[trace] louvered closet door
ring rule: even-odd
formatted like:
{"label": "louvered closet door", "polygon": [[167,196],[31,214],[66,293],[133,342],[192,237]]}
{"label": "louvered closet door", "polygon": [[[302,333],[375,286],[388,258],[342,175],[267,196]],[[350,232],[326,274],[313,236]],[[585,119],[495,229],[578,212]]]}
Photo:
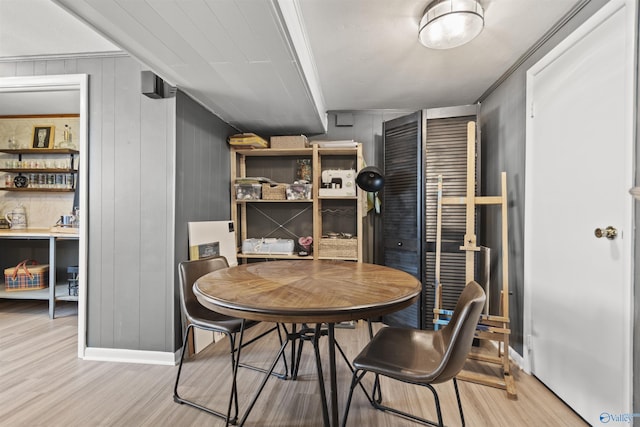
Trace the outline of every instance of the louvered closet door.
{"label": "louvered closet door", "polygon": [[[465,116],[463,117],[454,117],[427,119],[426,132],[426,241],[426,280],[424,284],[426,302],[424,311],[425,315],[424,326],[428,329],[433,329],[433,311],[435,303],[435,252],[437,209],[437,189],[438,175],[443,175],[443,196],[466,196],[467,160],[467,122],[476,120],[476,116]],[[463,242],[466,226],[465,205],[443,205],[442,220],[442,248],[440,272],[440,282],[443,286],[442,291],[443,307],[452,311],[465,284],[465,253],[459,249]]]}
{"label": "louvered closet door", "polygon": [[[384,123],[385,183],[383,194],[383,212],[384,264],[408,272],[423,282],[423,291],[420,302],[404,310],[384,317],[385,323],[396,325],[433,329],[433,311],[435,303],[435,259],[437,188],[438,175],[443,174],[444,196],[466,196],[467,122],[476,120],[476,116],[462,115],[447,118],[446,113],[434,118],[429,118],[431,110],[418,112]],[[466,226],[465,206],[447,206],[443,208],[442,231],[442,248],[440,281],[443,285],[443,308],[452,310],[465,283],[465,255],[459,248],[462,244]]]}
{"label": "louvered closet door", "polygon": [[[385,184],[382,196],[383,200],[383,228],[384,264],[391,267],[407,272],[422,281],[424,277],[424,181],[422,123],[422,111],[383,123],[385,160],[384,158]],[[422,296],[417,303],[401,311],[385,316],[383,321],[391,325],[421,327],[424,316],[422,310],[424,300]]]}

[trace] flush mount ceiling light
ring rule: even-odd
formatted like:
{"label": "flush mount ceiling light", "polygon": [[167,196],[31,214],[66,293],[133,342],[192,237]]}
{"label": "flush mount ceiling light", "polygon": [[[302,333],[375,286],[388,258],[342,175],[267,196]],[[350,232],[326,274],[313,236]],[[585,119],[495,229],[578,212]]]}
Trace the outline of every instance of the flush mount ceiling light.
{"label": "flush mount ceiling light", "polygon": [[477,0],[436,0],[427,7],[419,25],[419,40],[424,46],[435,49],[448,49],[463,45],[469,42],[479,35],[484,25],[484,10]]}

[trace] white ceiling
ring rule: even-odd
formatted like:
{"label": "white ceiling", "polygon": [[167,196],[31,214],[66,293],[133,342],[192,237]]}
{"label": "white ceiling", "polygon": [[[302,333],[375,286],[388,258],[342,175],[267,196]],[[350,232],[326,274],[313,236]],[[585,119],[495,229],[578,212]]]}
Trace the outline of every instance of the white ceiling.
{"label": "white ceiling", "polygon": [[[0,0],[0,58],[52,54],[70,54],[96,51],[107,52],[121,48],[130,53],[170,83],[188,93],[228,122],[243,130],[264,134],[323,133],[327,110],[401,109],[411,110],[473,103],[523,54],[581,0],[480,0],[485,9],[485,28],[481,35],[467,45],[451,50],[430,50],[417,43],[417,25],[429,0],[115,0],[53,0],[80,19],[73,18],[49,0]],[[91,31],[81,21],[85,22],[107,38],[109,42]]]}
{"label": "white ceiling", "polygon": [[482,33],[469,44],[450,50],[433,50],[420,45],[417,36],[418,24],[426,6],[432,0],[325,0],[321,1],[301,0],[304,20],[318,72],[327,109],[416,109],[462,105],[475,102],[516,60],[578,2],[573,0],[480,0],[485,10],[485,27]]}
{"label": "white ceiling", "polygon": [[5,59],[54,54],[59,55],[77,54],[97,52],[118,51],[117,47],[95,32],[92,28],[70,15],[64,10],[48,0],[0,0],[0,58]]}
{"label": "white ceiling", "polygon": [[[0,61],[12,61],[31,57],[56,56],[60,57],[111,52],[120,52],[120,49],[98,34],[91,28],[58,6],[48,0],[0,0]],[[23,91],[12,89],[5,91],[0,88],[0,115],[51,114],[73,114],[79,112],[79,90],[42,90],[30,88]]]}

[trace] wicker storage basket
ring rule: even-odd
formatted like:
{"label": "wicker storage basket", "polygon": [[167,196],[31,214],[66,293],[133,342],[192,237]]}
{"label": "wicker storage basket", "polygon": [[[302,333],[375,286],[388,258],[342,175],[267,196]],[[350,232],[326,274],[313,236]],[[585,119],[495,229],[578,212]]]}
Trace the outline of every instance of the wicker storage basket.
{"label": "wicker storage basket", "polygon": [[321,257],[346,258],[357,258],[358,254],[358,242],[357,238],[321,238],[318,249],[319,253],[317,254]]}
{"label": "wicker storage basket", "polygon": [[48,287],[49,283],[49,265],[38,265],[36,260],[24,260],[14,267],[4,269],[5,277],[5,289],[7,292],[31,290],[42,289]]}
{"label": "wicker storage basket", "polygon": [[269,184],[262,184],[262,200],[286,200],[286,190],[287,184],[275,184],[277,185]]}

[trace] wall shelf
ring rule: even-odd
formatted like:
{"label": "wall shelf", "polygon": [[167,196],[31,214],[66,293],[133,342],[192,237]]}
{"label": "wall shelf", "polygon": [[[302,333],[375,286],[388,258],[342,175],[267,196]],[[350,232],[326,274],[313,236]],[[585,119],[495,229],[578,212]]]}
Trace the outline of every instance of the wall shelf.
{"label": "wall shelf", "polygon": [[[293,239],[297,251],[299,236],[313,236],[313,252],[308,256],[289,255],[247,254],[238,253],[238,258],[243,260],[254,259],[327,259],[363,261],[363,211],[366,199],[366,193],[356,187],[356,196],[319,196],[322,171],[329,169],[355,169],[356,173],[363,164],[362,145],[357,143],[355,147],[341,148],[321,148],[316,145],[310,148],[286,149],[237,149],[231,148],[231,199],[232,219],[235,223],[238,238],[237,247],[241,247],[244,240],[248,238],[278,238]],[[234,186],[237,178],[245,178],[249,176],[264,176],[278,183],[291,183],[295,180],[298,160],[306,160],[311,167],[312,185],[311,199],[293,200],[237,200]],[[323,236],[330,232],[344,232],[354,236],[348,250],[340,252],[332,246],[324,245],[320,247]],[[327,211],[344,210],[348,208],[354,214],[348,215],[330,215]]]}
{"label": "wall shelf", "polygon": [[75,189],[71,188],[31,188],[27,187],[25,188],[5,187],[1,187],[0,190],[4,191],[17,192],[75,192]]}
{"label": "wall shelf", "polygon": [[65,168],[0,168],[0,171],[4,172],[13,173],[52,173],[56,174],[65,173],[77,173],[77,170],[73,169]]}
{"label": "wall shelf", "polygon": [[[78,173],[75,156],[79,154],[79,150],[69,149],[62,149],[0,149],[0,153],[14,155],[18,155],[18,161],[9,167],[0,168],[0,172],[22,176],[31,175],[27,180],[26,186],[22,187],[1,187],[0,190],[4,191],[23,192],[74,192],[77,180],[76,175]],[[23,155],[33,156],[66,155],[70,157],[67,167],[46,167],[48,168],[37,167],[36,162],[23,162]],[[18,167],[24,163],[29,163],[29,167]],[[42,181],[44,174],[48,175],[45,182]],[[12,160],[7,160],[7,163],[11,164]],[[66,166],[66,165],[58,163],[58,166]],[[7,182],[11,183],[11,176]],[[34,178],[35,182],[29,182]],[[55,182],[50,182],[51,178]]]}
{"label": "wall shelf", "polygon": [[31,155],[38,154],[38,155],[61,154],[65,154],[74,155],[79,154],[79,150],[69,149],[46,149],[0,149],[0,153],[20,155],[26,154]]}

